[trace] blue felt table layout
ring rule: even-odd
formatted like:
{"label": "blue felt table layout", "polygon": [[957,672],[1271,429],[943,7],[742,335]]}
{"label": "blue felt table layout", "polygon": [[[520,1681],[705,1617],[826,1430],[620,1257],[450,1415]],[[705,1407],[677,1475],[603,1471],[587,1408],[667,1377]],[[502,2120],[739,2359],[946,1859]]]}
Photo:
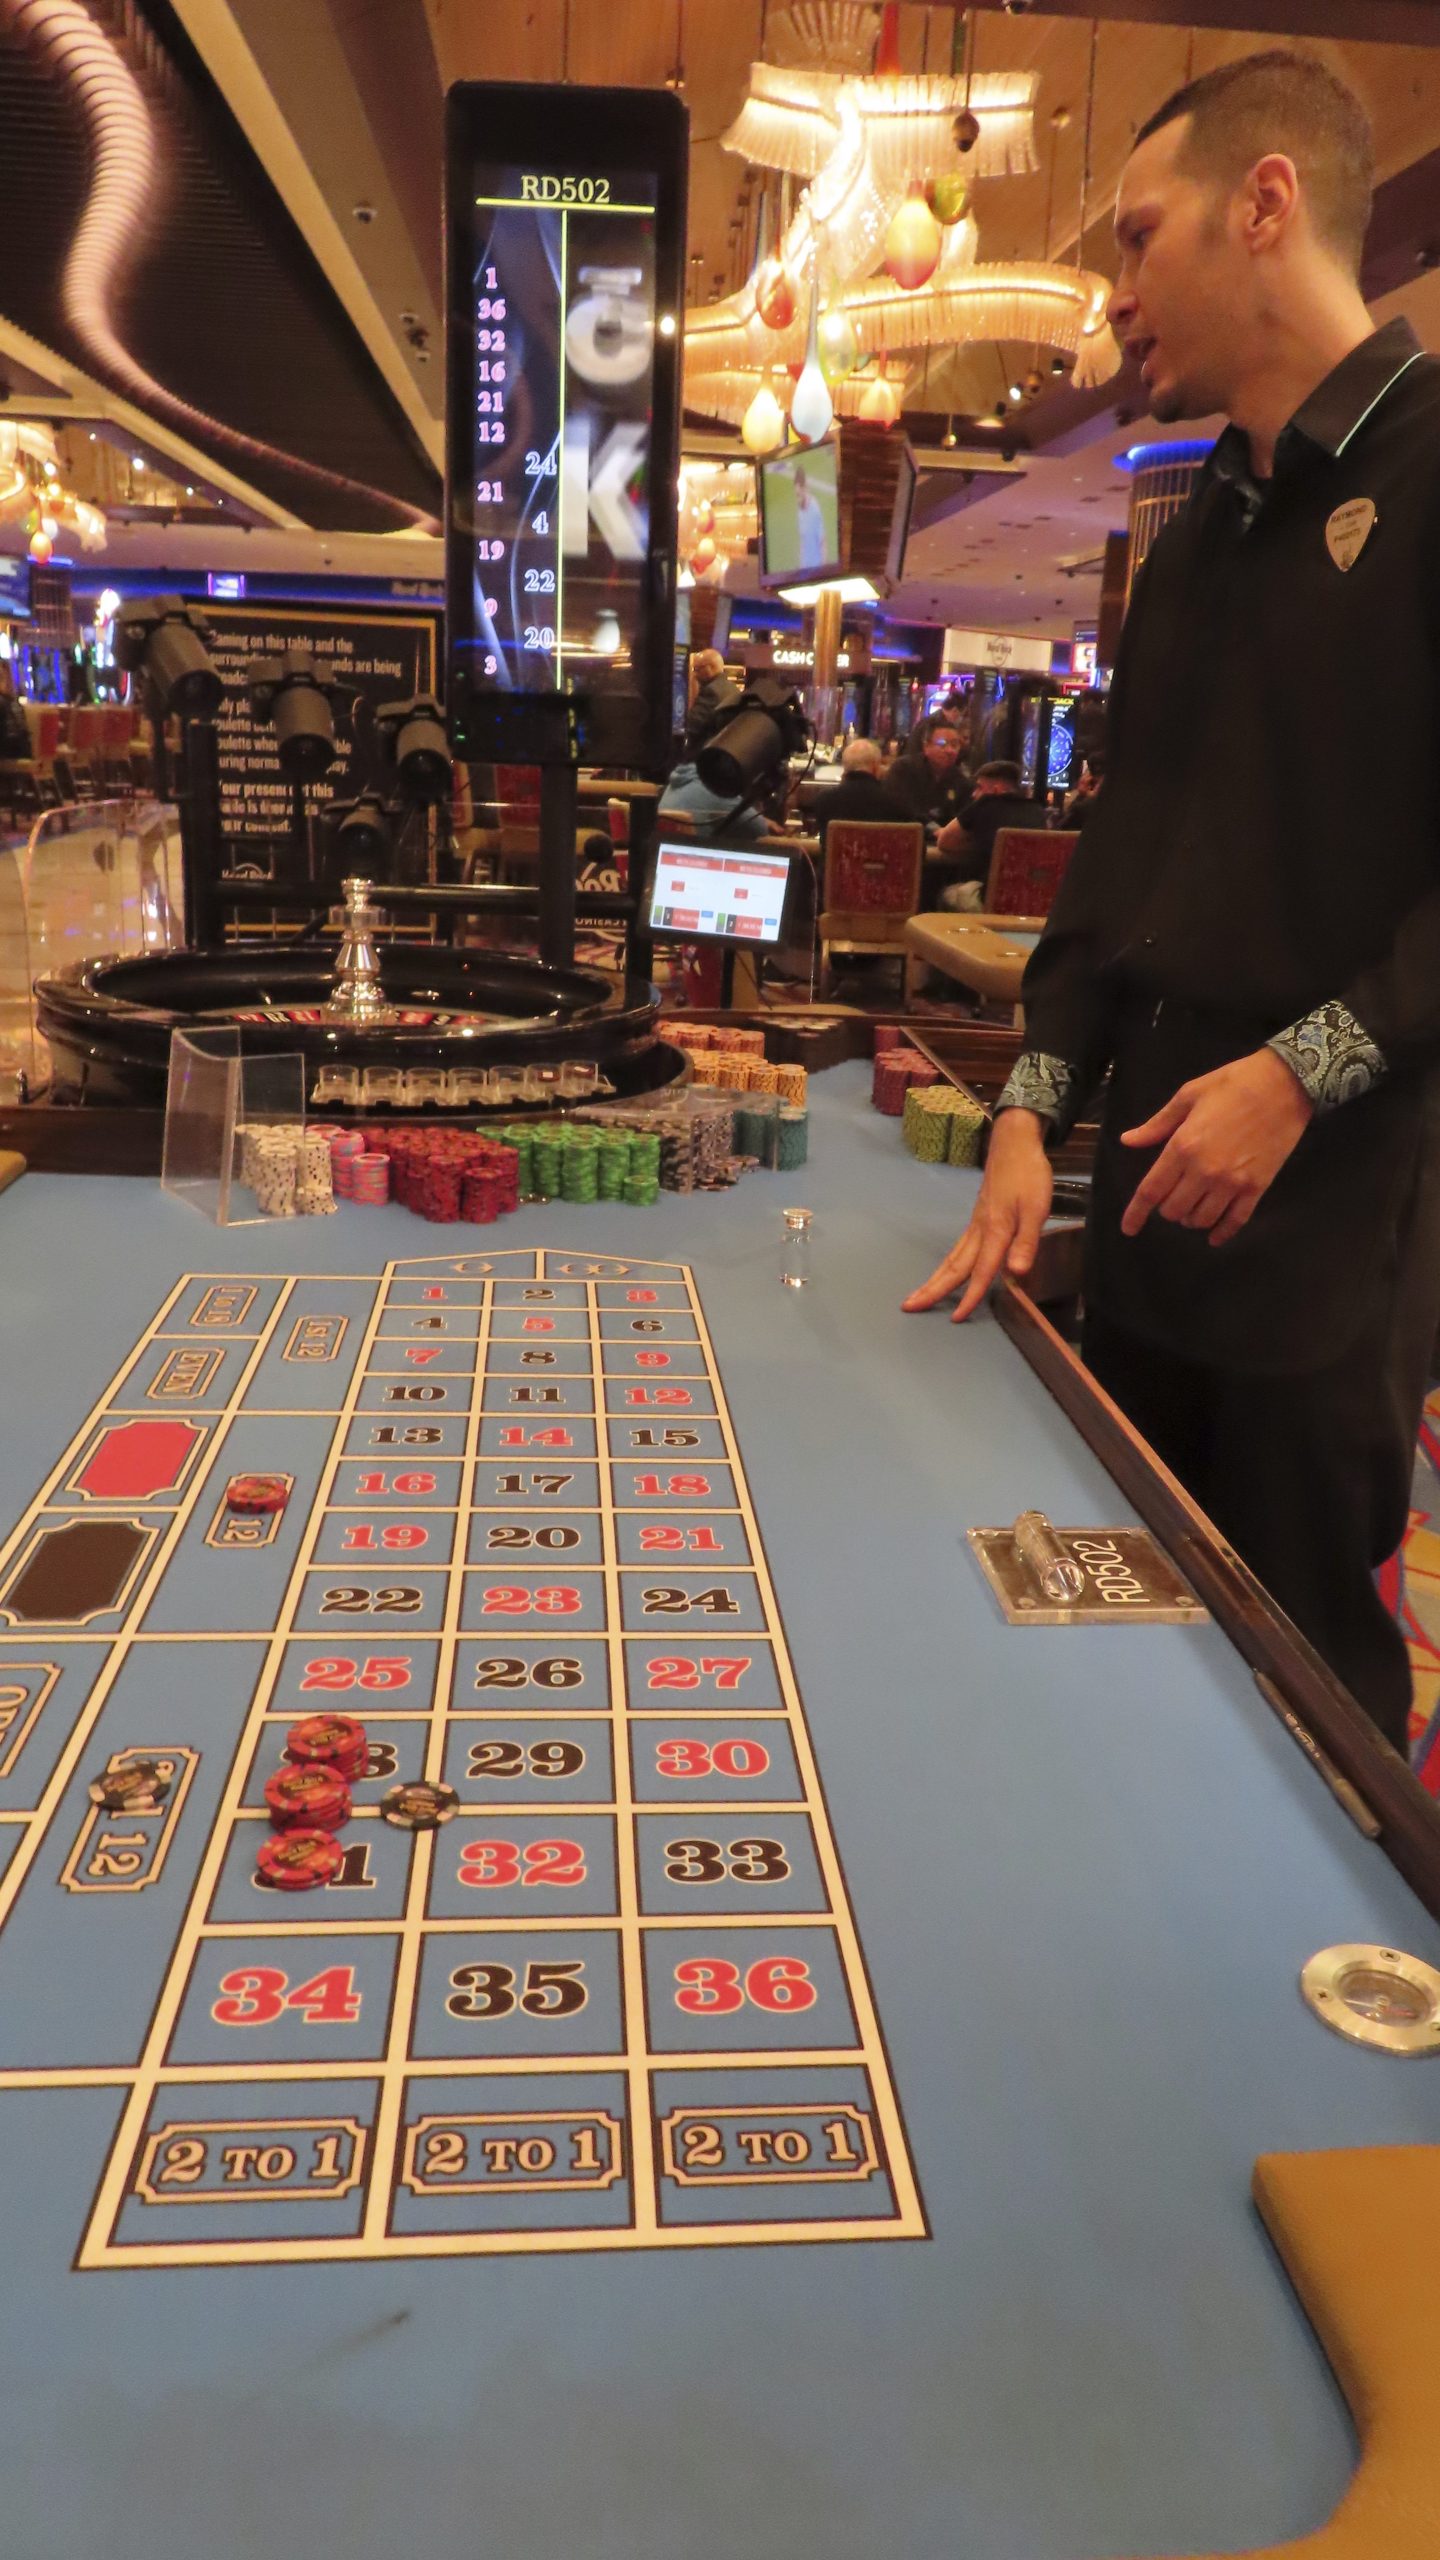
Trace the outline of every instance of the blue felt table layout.
{"label": "blue felt table layout", "polygon": [[[1316,2022],[1297,1985],[1317,1948],[1365,1939],[1440,1958],[1440,1930],[1314,1777],[1217,1625],[1010,1629],[965,1538],[1034,1504],[1061,1521],[1117,1525],[1131,1509],[997,1326],[899,1312],[965,1223],[975,1177],[911,1159],[854,1065],[815,1078],[804,1173],[648,1207],[531,1205],[483,1237],[367,1207],[265,1230],[215,1231],[148,1183],[28,1175],[0,1204],[0,2159],[3,2560],[252,2560],[275,2549],[493,2560],[559,2547],[590,2560],[1070,2560],[1253,2547],[1313,2530],[1344,2492],[1354,2446],[1336,2387],[1248,2200],[1257,2154],[1440,2139],[1440,2071],[1359,2051]],[[295,1718],[322,1706],[359,1712],[371,1745],[336,1885],[285,1901],[253,1884],[265,1789]],[[89,1782],[129,1754],[162,1760],[169,1788],[155,1812],[105,1814]],[[429,1775],[455,1788],[460,1809],[431,1835],[382,1820],[387,1789]],[[781,1288],[781,1205],[815,1212],[813,1285]],[[290,1479],[280,1515],[237,1513],[225,1488],[247,1471]],[[84,1621],[14,1614],[69,1590]]]}
{"label": "blue felt table layout", "polygon": [[[125,2099],[76,2259],[79,2268],[920,2236],[925,2220],[760,1537],[692,1275],[667,1261],[500,1248],[404,1259],[373,1280],[257,1277],[240,1292],[205,1273],[181,1278],[0,1552],[0,1680],[23,1722],[9,1745],[31,1783],[6,1810],[2,1920],[53,1835],[71,1905],[51,1934],[50,1981],[68,2025],[6,2039],[8,2086],[114,2085]],[[362,1716],[370,1743],[335,1878],[304,1896],[276,1891],[254,1866],[269,1825],[263,1792],[295,1717],[329,1707]],[[136,1759],[159,1760],[172,1785],[156,1811],[107,1813],[86,1801],[87,1781]],[[453,1783],[455,1813],[435,1832],[393,1828],[381,1803],[397,1780]],[[285,1510],[250,1516],[225,1499],[239,1473],[284,1475]],[[115,1994],[101,2006],[79,1996],[99,1900]],[[84,1549],[123,1522],[135,1554]]]}

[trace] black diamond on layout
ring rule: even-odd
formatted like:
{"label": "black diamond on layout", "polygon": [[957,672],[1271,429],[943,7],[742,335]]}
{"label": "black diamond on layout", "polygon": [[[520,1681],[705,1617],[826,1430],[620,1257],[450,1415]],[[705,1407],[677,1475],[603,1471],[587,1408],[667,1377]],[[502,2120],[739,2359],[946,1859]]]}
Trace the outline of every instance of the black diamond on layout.
{"label": "black diamond on layout", "polygon": [[380,1811],[388,1824],[412,1830],[433,1830],[451,1818],[458,1808],[457,1790],[445,1783],[420,1780],[394,1786],[382,1797]]}

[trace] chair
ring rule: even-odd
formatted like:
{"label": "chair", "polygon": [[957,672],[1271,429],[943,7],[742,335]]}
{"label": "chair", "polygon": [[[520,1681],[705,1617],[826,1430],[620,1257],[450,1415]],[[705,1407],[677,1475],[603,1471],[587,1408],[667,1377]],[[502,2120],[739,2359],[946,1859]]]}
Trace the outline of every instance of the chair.
{"label": "chair", "polygon": [[1037,920],[1047,917],[1079,838],[1079,831],[1066,832],[1014,827],[998,830],[990,862],[982,913]]}
{"label": "chair", "polygon": [[905,963],[904,927],[919,905],[925,831],[920,824],[832,820],[826,832],[822,910],[818,922],[821,993],[829,992],[831,953],[891,957]]}

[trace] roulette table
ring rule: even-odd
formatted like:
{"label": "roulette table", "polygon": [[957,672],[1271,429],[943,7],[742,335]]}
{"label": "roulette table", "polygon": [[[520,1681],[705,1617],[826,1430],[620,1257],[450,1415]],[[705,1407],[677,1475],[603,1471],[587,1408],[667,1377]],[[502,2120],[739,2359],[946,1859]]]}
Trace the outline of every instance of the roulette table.
{"label": "roulette table", "polygon": [[[857,1062],[814,1079],[809,1166],[716,1195],[525,1207],[476,1236],[382,1208],[219,1231],[144,1180],[31,1173],[0,1197],[7,1424],[0,1450],[0,2369],[9,2421],[4,2547],[27,2560],[230,2560],[266,2552],[662,2554],[1066,2560],[1289,2547],[1416,2435],[1374,2417],[1423,2400],[1434,2351],[1436,2069],[1327,2033],[1298,1987],[1317,1949],[1370,1944],[1440,1961],[1422,1817],[1378,1760],[1369,1837],[1268,1705],[1222,1609],[1181,1624],[1010,1625],[966,1535],[1038,1506],[1057,1524],[1133,1522],[1143,1448],[1117,1482],[1022,1346],[1044,1318],[905,1319],[898,1302],[963,1224],[974,1175],[907,1157]],[[1408,2557],[1435,2544],[1435,2506],[1401,2501],[1324,2551]],[[812,1278],[781,1286],[781,1212],[795,1183],[813,1214]]]}

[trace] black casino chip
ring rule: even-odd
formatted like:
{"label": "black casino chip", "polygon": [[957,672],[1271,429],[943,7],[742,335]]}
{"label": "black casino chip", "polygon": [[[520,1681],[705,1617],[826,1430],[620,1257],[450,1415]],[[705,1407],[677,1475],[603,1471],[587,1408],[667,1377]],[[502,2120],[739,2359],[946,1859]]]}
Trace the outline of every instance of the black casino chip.
{"label": "black casino chip", "polygon": [[457,1791],[448,1784],[422,1780],[392,1787],[381,1800],[381,1811],[385,1820],[396,1827],[419,1831],[436,1829],[456,1812],[459,1800]]}
{"label": "black casino chip", "polygon": [[169,1792],[172,1775],[153,1761],[137,1760],[108,1770],[90,1784],[88,1791],[91,1803],[109,1812],[155,1810]]}

